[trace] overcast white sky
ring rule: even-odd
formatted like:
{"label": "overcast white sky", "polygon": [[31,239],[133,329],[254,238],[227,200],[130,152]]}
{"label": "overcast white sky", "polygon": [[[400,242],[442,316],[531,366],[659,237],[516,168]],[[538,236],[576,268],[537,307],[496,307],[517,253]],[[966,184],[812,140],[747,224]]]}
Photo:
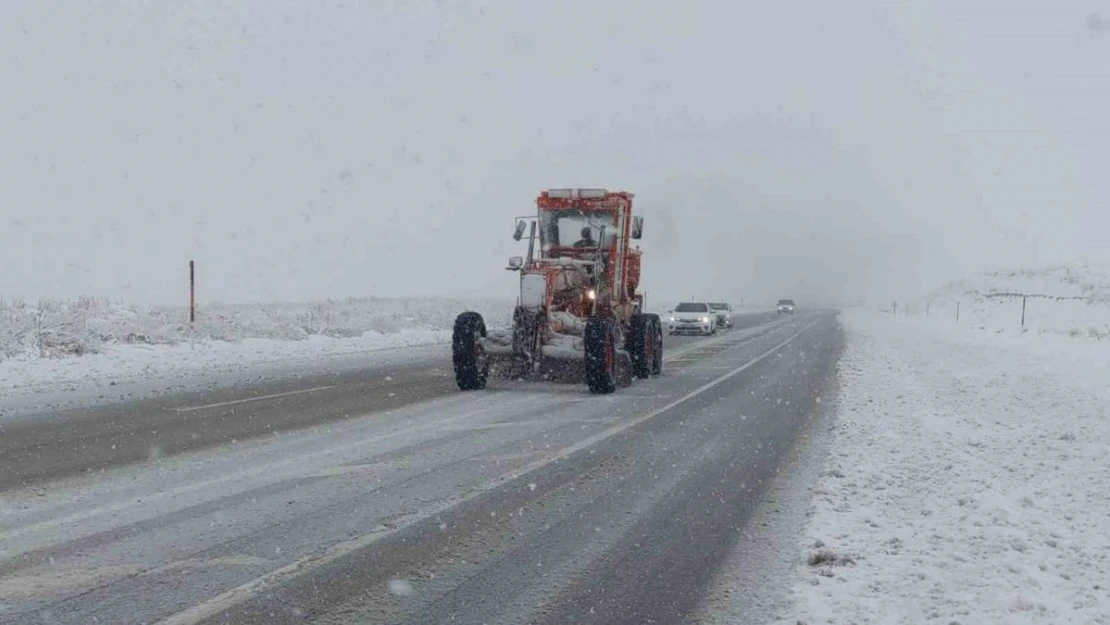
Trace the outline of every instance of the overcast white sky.
{"label": "overcast white sky", "polygon": [[597,0],[382,1],[182,0],[173,2],[4,0],[0,13],[0,183],[0,297],[108,296],[136,302],[181,303],[188,259],[199,263],[202,301],[298,300],[353,295],[513,295],[513,274],[503,270],[505,258],[521,250],[510,238],[514,216],[531,212],[536,191],[555,186],[602,186],[635,191],[645,216],[645,287],[661,297],[910,297],[975,269],[1110,258],[1110,7],[1103,2],[1049,0],[916,2],[780,0],[774,2]]}

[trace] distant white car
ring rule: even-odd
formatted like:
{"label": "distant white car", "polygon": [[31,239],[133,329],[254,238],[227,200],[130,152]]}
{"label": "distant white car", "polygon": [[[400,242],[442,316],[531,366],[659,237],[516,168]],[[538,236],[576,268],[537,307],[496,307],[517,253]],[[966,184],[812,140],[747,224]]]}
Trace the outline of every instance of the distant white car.
{"label": "distant white car", "polygon": [[734,326],[733,310],[730,304],[725,302],[709,302],[710,309],[716,314],[718,327],[733,328]]}
{"label": "distant white car", "polygon": [[794,314],[795,304],[794,300],[790,299],[779,299],[777,307],[777,312],[781,314],[785,313]]}
{"label": "distant white car", "polygon": [[710,335],[717,332],[717,314],[710,309],[710,305],[706,302],[683,302],[678,304],[670,314],[668,320],[668,333],[672,335],[683,333],[692,333]]}

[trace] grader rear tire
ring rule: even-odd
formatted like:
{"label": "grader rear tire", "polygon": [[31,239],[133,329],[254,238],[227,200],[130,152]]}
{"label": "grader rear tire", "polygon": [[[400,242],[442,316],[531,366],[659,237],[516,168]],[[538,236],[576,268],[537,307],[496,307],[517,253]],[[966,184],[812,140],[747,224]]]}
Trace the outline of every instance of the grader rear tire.
{"label": "grader rear tire", "polygon": [[646,379],[650,377],[652,364],[652,355],[655,342],[655,334],[656,330],[649,316],[644,314],[635,314],[631,318],[626,348],[632,359],[632,372],[635,378]]}
{"label": "grader rear tire", "polygon": [[663,326],[660,317],[656,314],[647,314],[643,316],[648,317],[650,327],[654,328],[652,340],[652,348],[650,356],[647,360],[649,365],[650,375],[656,376],[661,375],[663,366]]}
{"label": "grader rear tire", "polygon": [[584,334],[585,344],[585,370],[588,388],[592,394],[611,394],[617,389],[616,352],[616,342],[617,334],[614,321],[605,317],[590,317],[587,322]]}

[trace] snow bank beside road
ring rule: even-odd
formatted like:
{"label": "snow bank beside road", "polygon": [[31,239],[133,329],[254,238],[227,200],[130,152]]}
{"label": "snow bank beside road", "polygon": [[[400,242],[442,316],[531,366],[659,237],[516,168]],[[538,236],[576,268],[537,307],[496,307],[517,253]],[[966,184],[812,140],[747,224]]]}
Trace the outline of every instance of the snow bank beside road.
{"label": "snow bank beside road", "polygon": [[92,298],[80,298],[72,301],[43,301],[34,306],[23,302],[0,302],[0,360],[62,357],[98,353],[120,345],[172,345],[197,341],[238,342],[251,339],[268,339],[298,341],[318,337],[341,339],[378,335],[393,335],[412,330],[449,331],[456,315],[464,310],[477,310],[500,324],[510,318],[512,301],[484,300],[356,298],[297,304],[216,305],[199,309],[196,324],[190,327],[187,309],[168,307],[135,307]]}
{"label": "snow bank beside road", "polygon": [[390,299],[368,298],[306,304],[215,306],[200,310],[194,332],[190,333],[186,309],[142,308],[89,299],[66,302],[45,302],[33,307],[17,303],[0,304],[0,394],[8,405],[20,396],[78,392],[142,382],[147,390],[176,385],[185,377],[203,375],[210,379],[267,365],[299,365],[317,367],[330,359],[390,349],[447,343],[455,316],[466,309],[484,313],[490,326],[509,322],[512,302],[423,299]]}
{"label": "snow bank beside road", "polygon": [[835,436],[825,470],[816,486],[795,613],[783,622],[830,623],[1110,623],[1110,481],[1106,452],[1110,436],[1110,350],[1107,345],[1056,338],[1005,340],[879,314],[853,311],[843,314],[848,346],[841,364],[841,392]]}

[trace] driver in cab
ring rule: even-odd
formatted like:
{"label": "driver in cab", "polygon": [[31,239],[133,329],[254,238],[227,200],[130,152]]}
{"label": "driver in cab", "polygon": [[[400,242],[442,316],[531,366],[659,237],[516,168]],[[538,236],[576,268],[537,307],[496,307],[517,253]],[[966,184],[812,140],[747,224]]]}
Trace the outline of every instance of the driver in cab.
{"label": "driver in cab", "polygon": [[592,237],[592,232],[589,226],[582,228],[581,233],[580,232],[582,238],[574,244],[573,248],[582,248],[597,247],[597,242]]}

